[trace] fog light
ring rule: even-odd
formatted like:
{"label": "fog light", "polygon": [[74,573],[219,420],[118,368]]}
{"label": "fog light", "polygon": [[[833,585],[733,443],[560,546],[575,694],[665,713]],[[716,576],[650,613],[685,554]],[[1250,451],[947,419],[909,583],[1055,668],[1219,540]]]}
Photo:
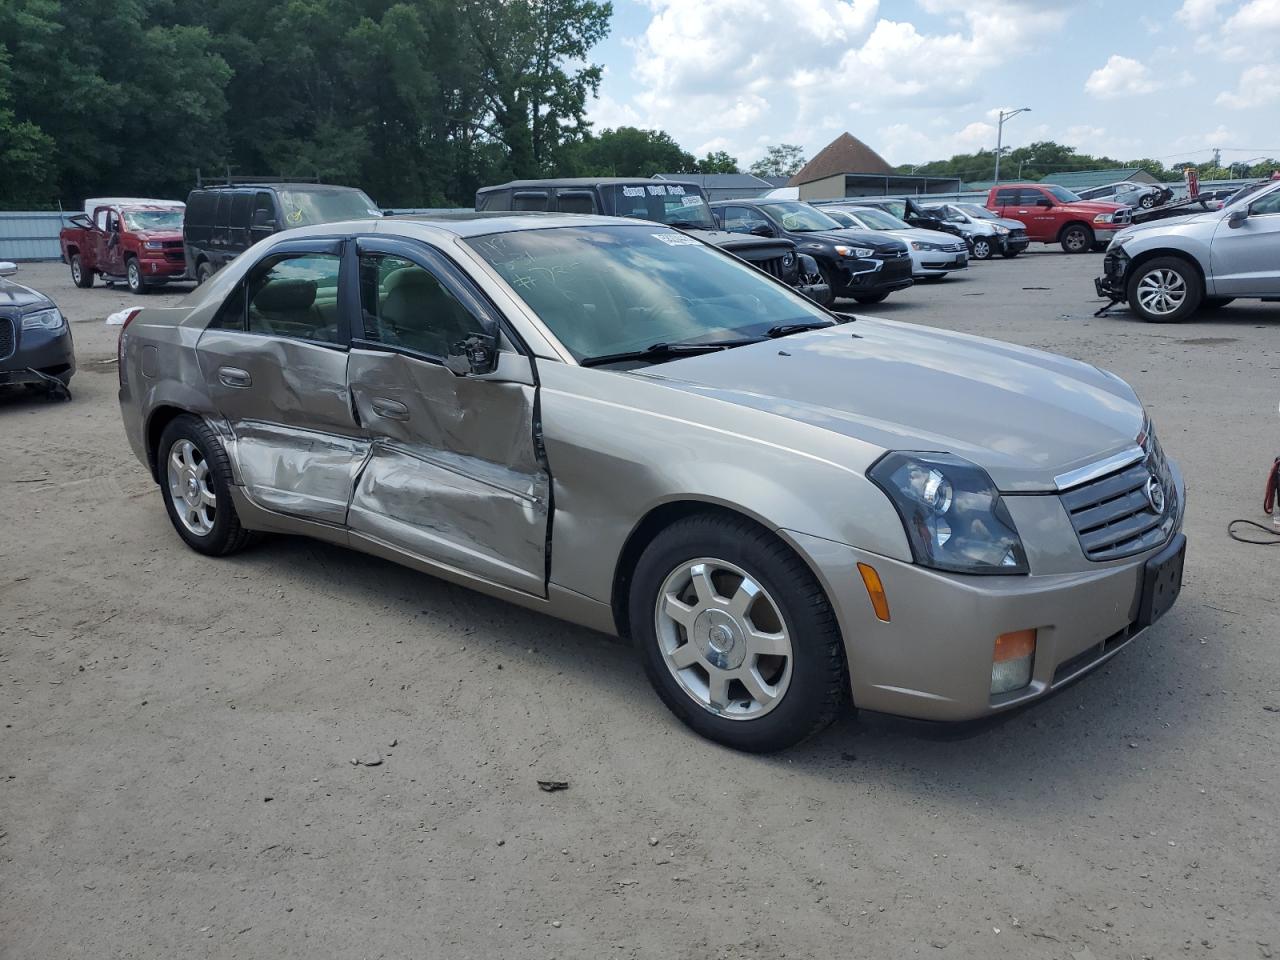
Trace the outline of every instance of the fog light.
{"label": "fog light", "polygon": [[990,692],[994,694],[1007,693],[1027,686],[1031,680],[1036,641],[1036,630],[1022,630],[999,635],[995,640]]}

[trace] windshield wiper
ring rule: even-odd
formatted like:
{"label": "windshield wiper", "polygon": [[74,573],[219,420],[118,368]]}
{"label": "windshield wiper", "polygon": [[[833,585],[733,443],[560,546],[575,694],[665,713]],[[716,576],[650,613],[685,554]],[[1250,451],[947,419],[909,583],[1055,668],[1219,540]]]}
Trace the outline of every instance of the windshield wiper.
{"label": "windshield wiper", "polygon": [[761,342],[765,338],[755,337],[732,340],[693,342],[658,342],[644,349],[585,358],[579,362],[579,366],[596,366],[627,361],[658,361],[675,357],[703,354]]}
{"label": "windshield wiper", "polygon": [[824,328],[835,325],[833,321],[827,320],[813,320],[811,321],[800,321],[782,324],[771,327],[765,332],[767,337],[774,338],[783,337],[795,333]]}

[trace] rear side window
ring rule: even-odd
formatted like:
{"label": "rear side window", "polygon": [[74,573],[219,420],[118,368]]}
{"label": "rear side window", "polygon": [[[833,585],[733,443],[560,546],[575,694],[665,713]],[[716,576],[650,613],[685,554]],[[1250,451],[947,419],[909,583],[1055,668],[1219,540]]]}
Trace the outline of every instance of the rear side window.
{"label": "rear side window", "polygon": [[517,211],[546,211],[548,207],[548,194],[544,191],[526,191],[513,194],[511,209]]}
{"label": "rear side window", "polygon": [[479,195],[476,210],[505,211],[510,210],[510,193],[505,190],[500,190]]}
{"label": "rear side window", "polygon": [[214,218],[214,226],[220,228],[226,228],[229,224],[231,197],[229,193],[221,192],[217,196],[217,200]]}
{"label": "rear side window", "polygon": [[247,192],[237,192],[233,197],[230,218],[230,227],[237,229],[245,229],[249,226],[250,216],[253,200],[253,195]]}
{"label": "rear side window", "polygon": [[996,203],[999,205],[1013,205],[1017,203],[1018,191],[1015,189],[1000,189],[996,195]]}
{"label": "rear side window", "polygon": [[581,214],[593,214],[597,212],[593,194],[588,191],[560,191],[557,197],[558,211],[562,213]]}
{"label": "rear side window", "polygon": [[338,284],[340,257],[330,254],[306,253],[287,255],[267,261],[249,277],[247,300],[247,329],[251,332],[328,343],[338,343]]}

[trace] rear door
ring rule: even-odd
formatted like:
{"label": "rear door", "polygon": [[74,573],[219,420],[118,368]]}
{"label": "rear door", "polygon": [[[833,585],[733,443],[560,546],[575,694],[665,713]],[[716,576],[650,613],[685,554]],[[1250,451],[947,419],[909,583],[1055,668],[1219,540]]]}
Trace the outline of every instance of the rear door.
{"label": "rear door", "polygon": [[998,188],[995,193],[994,206],[989,207],[1002,217],[1016,217],[1016,211],[1018,196],[1018,188]]}
{"label": "rear door", "polygon": [[1226,216],[1219,221],[1211,246],[1211,262],[1215,296],[1280,296],[1280,188],[1249,204],[1249,216],[1236,228],[1230,228]]}
{"label": "rear door", "polygon": [[[359,242],[360,307],[348,378],[351,395],[373,446],[352,498],[348,520],[350,531],[501,585],[545,597],[550,481],[534,438],[537,390],[531,363],[501,332],[497,313],[456,266],[437,250],[419,242],[363,237]],[[453,372],[445,363],[454,345],[474,335],[499,337],[500,353],[495,371],[479,376]]]}
{"label": "rear door", "polygon": [[196,351],[208,390],[235,437],[230,447],[248,497],[257,504],[280,513],[339,526],[344,523],[350,491],[369,444],[353,412],[346,381],[350,335],[350,309],[339,296],[355,270],[354,251],[347,257],[343,240],[304,240],[278,247],[247,274],[200,337]]}

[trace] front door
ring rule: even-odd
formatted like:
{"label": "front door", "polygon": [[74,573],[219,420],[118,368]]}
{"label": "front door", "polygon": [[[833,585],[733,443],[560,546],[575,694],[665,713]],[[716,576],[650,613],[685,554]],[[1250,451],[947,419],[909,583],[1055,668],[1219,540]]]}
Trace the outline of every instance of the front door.
{"label": "front door", "polygon": [[197,353],[208,390],[234,436],[229,448],[248,497],[260,506],[277,512],[340,526],[345,523],[349,495],[369,444],[353,412],[346,384],[350,322],[339,293],[355,270],[354,250],[346,257],[342,240],[312,240],[283,245],[252,269],[225,302],[198,340]]}
{"label": "front door", "polygon": [[[347,523],[353,535],[362,535],[481,578],[539,596],[546,594],[549,481],[535,438],[536,386],[530,361],[507,341],[493,308],[448,259],[423,243],[364,237],[359,242],[360,311],[347,374],[351,395],[373,446],[352,498]],[[474,376],[445,366],[452,346],[476,334],[498,337],[500,353],[495,372]]]}
{"label": "front door", "polygon": [[1220,220],[1212,240],[1211,257],[1215,296],[1280,296],[1280,188],[1249,204],[1249,216],[1237,228],[1231,228],[1226,217]]}

